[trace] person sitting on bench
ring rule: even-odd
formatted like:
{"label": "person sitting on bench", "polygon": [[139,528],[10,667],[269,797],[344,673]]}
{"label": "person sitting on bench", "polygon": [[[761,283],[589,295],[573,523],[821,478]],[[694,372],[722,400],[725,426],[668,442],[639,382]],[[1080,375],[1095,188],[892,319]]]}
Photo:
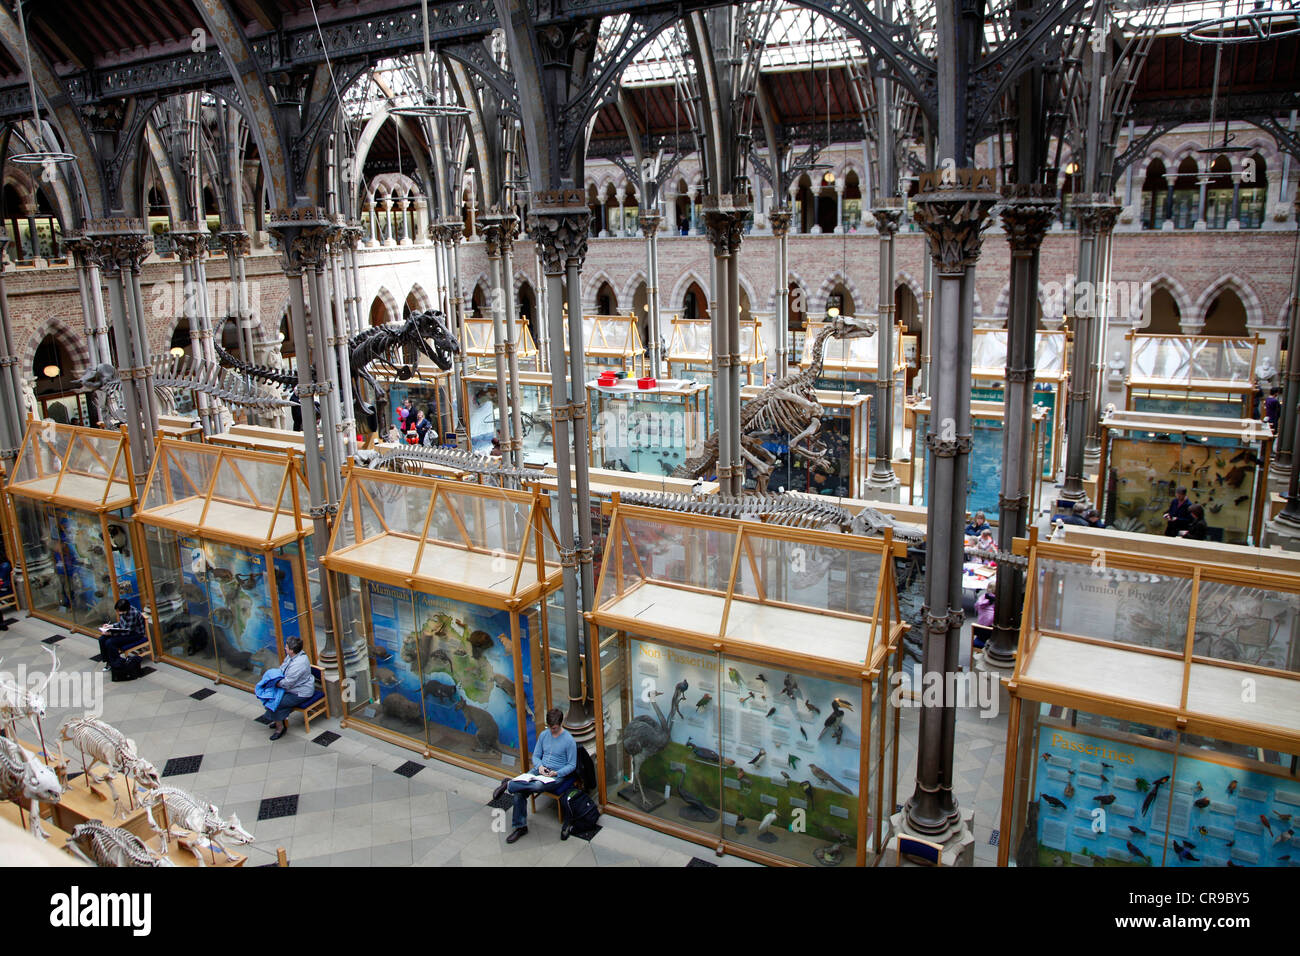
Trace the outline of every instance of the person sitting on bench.
{"label": "person sitting on bench", "polygon": [[315,691],[315,677],[311,670],[310,660],[304,652],[302,638],[291,636],[285,640],[286,656],[280,667],[283,675],[278,687],[284,692],[277,708],[269,712],[270,722],[273,731],[269,739],[273,741],[282,737],[287,732],[287,721],[294,709],[308,702]]}
{"label": "person sitting on bench", "polygon": [[512,844],[527,833],[527,800],[530,795],[542,792],[554,794],[558,799],[572,784],[572,777],[577,767],[577,746],[575,740],[563,727],[563,712],[557,707],[546,712],[547,732],[539,734],[532,756],[532,774],[545,778],[550,778],[550,782],[535,780],[524,781],[508,778],[503,779],[493,795],[494,801],[508,791],[514,798],[512,829],[505,842]]}
{"label": "person sitting on bench", "polygon": [[121,657],[121,651],[134,647],[147,641],[147,623],[143,615],[125,598],[119,598],[115,604],[118,617],[117,622],[104,625],[101,629],[101,635],[98,639],[101,655],[104,661],[103,670],[110,671],[112,663]]}

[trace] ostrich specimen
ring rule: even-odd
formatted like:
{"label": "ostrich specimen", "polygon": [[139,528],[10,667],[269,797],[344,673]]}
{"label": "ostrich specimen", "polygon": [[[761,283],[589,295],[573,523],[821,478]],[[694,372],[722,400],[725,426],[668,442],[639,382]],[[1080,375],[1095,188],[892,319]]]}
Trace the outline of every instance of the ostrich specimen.
{"label": "ostrich specimen", "polygon": [[640,794],[643,806],[649,803],[643,790],[641,769],[646,759],[663,751],[670,741],[671,728],[678,705],[690,686],[684,679],[676,685],[670,705],[670,716],[666,721],[656,700],[650,702],[657,718],[642,715],[635,718],[624,728],[622,740],[624,751],[630,758],[632,779]]}

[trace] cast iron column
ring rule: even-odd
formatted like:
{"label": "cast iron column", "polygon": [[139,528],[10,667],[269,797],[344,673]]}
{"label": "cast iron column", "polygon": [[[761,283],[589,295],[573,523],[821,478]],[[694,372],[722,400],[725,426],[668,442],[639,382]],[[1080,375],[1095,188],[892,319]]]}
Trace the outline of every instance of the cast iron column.
{"label": "cast iron column", "polygon": [[[203,259],[206,254],[209,233],[205,222],[179,222],[171,234],[182,266],[184,289],[184,310],[189,323],[192,356],[208,368],[215,367],[216,360],[206,292],[206,279]],[[222,430],[222,408],[213,397],[202,391],[195,391],[196,408],[206,435],[216,434]]]}
{"label": "cast iron column", "polygon": [[903,211],[901,199],[882,199],[879,206],[872,210],[879,233],[879,298],[877,330],[878,364],[875,401],[875,461],[866,485],[879,497],[896,501],[900,483],[892,468],[893,439],[894,366],[896,353],[893,291],[895,272],[895,238]]}
{"label": "cast iron column", "polygon": [[779,380],[789,373],[789,295],[788,236],[792,215],[788,208],[772,209],[768,217],[774,235],[777,239],[776,248],[776,286],[775,293],[776,315],[776,362],[775,377]]}
{"label": "cast iron column", "polygon": [[4,425],[0,436],[0,455],[6,474],[12,478],[14,471],[14,465],[25,430],[26,410],[18,359],[14,351],[11,321],[5,286],[5,272],[7,265],[5,248],[9,241],[7,236],[0,236],[0,407],[0,424]]}
{"label": "cast iron column", "polygon": [[1091,349],[1093,344],[1092,328],[1095,321],[1090,285],[1093,268],[1096,216],[1090,214],[1090,207],[1095,202],[1104,201],[1104,196],[1091,195],[1074,204],[1078,236],[1078,252],[1075,286],[1067,295],[1066,312],[1072,318],[1073,344],[1070,369],[1067,422],[1065,479],[1060,498],[1078,502],[1087,501],[1087,495],[1083,485],[1085,447],[1090,430],[1087,421],[1093,365]]}
{"label": "cast iron column", "polygon": [[520,468],[523,464],[523,448],[522,403],[519,376],[518,351],[518,331],[519,325],[513,287],[513,243],[518,231],[518,221],[514,214],[502,216],[500,237],[501,259],[500,267],[503,279],[502,292],[506,348],[507,376],[511,422],[511,435],[510,460],[512,465]]}
{"label": "cast iron column", "polygon": [[662,349],[660,325],[659,280],[657,249],[657,232],[663,218],[656,212],[646,212],[638,215],[638,224],[646,240],[647,250],[647,274],[648,335],[649,375],[656,379],[661,378],[661,365]]}
{"label": "cast iron column", "polygon": [[[1030,494],[1033,484],[1032,423],[1039,258],[1041,243],[1056,214],[1055,194],[1050,186],[1034,185],[1005,186],[1001,217],[1011,251],[1011,274],[1002,460],[1002,487],[999,497],[998,549],[1010,553],[1015,539],[1026,535],[1032,504]],[[999,568],[996,589],[996,614],[993,637],[985,649],[985,660],[989,665],[1006,668],[1013,665],[1018,641],[1024,584],[1020,570],[1008,564]]]}
{"label": "cast iron column", "polygon": [[[971,445],[970,378],[973,319],[973,269],[981,248],[981,232],[996,198],[993,170],[964,169],[922,174],[919,181],[914,218],[932,240],[933,256],[939,283],[936,313],[932,410],[925,442],[932,457],[928,480],[926,604],[923,609],[923,668],[926,678],[935,675],[947,686],[946,675],[956,672],[964,614],[961,603],[966,486]],[[918,833],[944,837],[961,820],[953,789],[954,701],[946,698],[940,707],[926,706],[921,710],[915,790],[907,805],[907,823]]]}
{"label": "cast iron column", "polygon": [[1300,325],[1300,188],[1297,188],[1294,204],[1294,216],[1297,227],[1289,300],[1287,365],[1282,398],[1282,413],[1279,423],[1279,432],[1275,437],[1275,451],[1271,477],[1275,479],[1287,478],[1292,467],[1295,425],[1297,417],[1297,405],[1300,401]]}
{"label": "cast iron column", "polygon": [[494,357],[497,391],[498,445],[503,460],[517,466],[512,437],[513,405],[508,374],[506,319],[502,315],[505,308],[505,297],[501,273],[502,236],[505,228],[504,217],[496,215],[484,215],[480,220],[488,263],[489,278],[492,285],[491,300],[488,305],[492,318],[494,341]]}
{"label": "cast iron column", "polygon": [[1103,386],[1104,346],[1108,320],[1110,251],[1114,227],[1122,207],[1107,194],[1098,194],[1095,201],[1086,208],[1083,214],[1092,217],[1091,231],[1094,235],[1090,280],[1092,296],[1092,310],[1088,400],[1085,415],[1088,429],[1084,452],[1086,463],[1095,469],[1099,463],[1101,432],[1100,424],[1101,396]]}
{"label": "cast iron column", "polygon": [[721,493],[739,495],[743,487],[745,468],[741,454],[739,360],[739,278],[738,255],[743,237],[743,227],[749,210],[745,195],[704,196],[705,223],[709,241],[713,244],[718,306],[712,320],[716,331],[716,347],[718,432],[719,436],[717,474]]}
{"label": "cast iron column", "polygon": [[245,262],[251,250],[251,238],[248,233],[241,230],[228,230],[218,234],[227,256],[229,276],[229,317],[235,319],[238,327],[240,348],[243,360],[249,363],[256,363],[253,332],[254,323],[245,268]]}
{"label": "cast iron column", "polygon": [[456,409],[456,435],[457,447],[466,450],[470,449],[469,438],[461,389],[461,382],[465,373],[464,356],[467,345],[464,334],[464,304],[460,268],[460,245],[464,235],[464,224],[461,219],[451,218],[444,221],[450,247],[452,266],[452,312],[450,320],[455,337],[461,349],[453,358],[452,379],[453,399]]}

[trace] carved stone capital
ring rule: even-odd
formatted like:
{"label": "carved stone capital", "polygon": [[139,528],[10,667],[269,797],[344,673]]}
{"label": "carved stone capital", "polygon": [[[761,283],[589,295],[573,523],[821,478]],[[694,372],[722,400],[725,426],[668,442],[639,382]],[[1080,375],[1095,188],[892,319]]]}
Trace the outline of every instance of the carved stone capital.
{"label": "carved stone capital", "polygon": [[969,454],[972,448],[972,441],[971,436],[958,436],[954,439],[942,438],[938,435],[933,433],[925,435],[925,444],[934,456],[938,458],[950,458],[962,454]]}
{"label": "carved stone capital", "polygon": [[773,234],[778,237],[784,236],[788,235],[792,219],[792,211],[788,209],[769,210],[768,218]]}
{"label": "carved stone capital", "polygon": [[442,227],[446,231],[447,241],[453,244],[459,243],[463,239],[464,233],[464,224],[462,220],[457,219],[443,220]]}
{"label": "carved stone capital", "polygon": [[428,227],[428,235],[431,241],[438,244],[444,244],[449,241],[449,233],[447,227],[439,223],[431,222]]}
{"label": "carved stone capital", "polygon": [[891,205],[879,205],[870,209],[881,237],[893,237],[898,232],[903,212],[901,205]]}
{"label": "carved stone capital", "polygon": [[1106,235],[1112,232],[1122,207],[1111,195],[1103,193],[1087,194],[1071,206],[1075,211],[1080,235]]}
{"label": "carved stone capital", "polygon": [[227,256],[233,258],[250,256],[251,252],[251,238],[249,234],[241,230],[229,230],[218,233],[218,238],[222,243]]}
{"label": "carved stone capital", "polygon": [[503,253],[505,226],[504,221],[505,217],[497,215],[482,215],[479,220],[480,231],[483,238],[487,257],[491,259],[499,258]]}
{"label": "carved stone capital", "polygon": [[999,196],[993,186],[995,173],[989,169],[952,169],[921,174],[913,217],[931,240],[935,266],[940,275],[959,275],[976,262],[981,250],[983,229],[987,226],[989,213]]}
{"label": "carved stone capital", "polygon": [[304,206],[290,209],[276,209],[267,220],[267,231],[280,241],[282,265],[286,275],[298,275],[306,267],[323,268],[331,237],[338,227],[319,207]]}
{"label": "carved stone capital", "polygon": [[731,255],[739,250],[743,237],[744,226],[751,212],[746,196],[724,194],[703,196],[702,206],[707,237],[714,247],[715,256]]}
{"label": "carved stone capital", "polygon": [[535,192],[527,225],[528,233],[536,244],[546,274],[562,274],[568,259],[577,259],[581,264],[586,257],[591,215],[582,190],[557,190]]}
{"label": "carved stone capital", "polygon": [[208,241],[210,234],[205,223],[184,221],[177,223],[170,235],[181,262],[192,261],[205,255],[208,249]]}
{"label": "carved stone capital", "polygon": [[1007,239],[1013,254],[1030,254],[1040,248],[1043,238],[1057,216],[1058,208],[1055,196],[1050,187],[1043,184],[1017,184],[1003,187],[1003,202],[999,210]]}
{"label": "carved stone capital", "polygon": [[638,224],[644,237],[648,239],[653,238],[656,234],[662,222],[662,217],[656,213],[643,213],[638,215]]}
{"label": "carved stone capital", "polygon": [[86,220],[84,226],[84,235],[88,245],[85,252],[87,259],[109,275],[119,274],[123,270],[138,272],[144,260],[154,248],[143,221],[136,219],[114,218]]}

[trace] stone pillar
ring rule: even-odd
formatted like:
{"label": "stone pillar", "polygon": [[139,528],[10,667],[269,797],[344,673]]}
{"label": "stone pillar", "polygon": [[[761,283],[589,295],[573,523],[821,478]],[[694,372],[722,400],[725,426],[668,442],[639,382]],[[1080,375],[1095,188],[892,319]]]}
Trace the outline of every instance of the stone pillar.
{"label": "stone pillar", "polygon": [[394,224],[392,216],[393,202],[390,198],[384,198],[379,201],[381,213],[381,245],[386,246],[396,246]]}
{"label": "stone pillar", "polygon": [[773,233],[776,237],[776,288],[775,293],[776,315],[776,363],[775,376],[779,380],[789,373],[789,321],[790,315],[789,300],[788,236],[792,215],[790,208],[777,208],[768,213]]}
{"label": "stone pillar", "polygon": [[[1289,299],[1287,364],[1283,388],[1282,414],[1279,423],[1279,432],[1275,440],[1274,462],[1270,472],[1270,478],[1276,481],[1288,481],[1292,467],[1295,429],[1297,417],[1297,406],[1300,402],[1300,238],[1295,243]],[[1294,220],[1300,232],[1300,188],[1297,188],[1294,200]]]}
{"label": "stone pillar", "polygon": [[240,347],[244,362],[256,364],[255,354],[254,329],[257,323],[250,299],[246,274],[246,260],[251,251],[251,238],[247,232],[240,230],[228,230],[218,234],[223,244],[228,262],[230,293],[230,308],[229,317],[235,320],[238,328]]}
{"label": "stone pillar", "polygon": [[522,403],[519,376],[518,351],[518,333],[519,325],[513,285],[513,243],[518,233],[518,218],[511,213],[502,217],[500,241],[501,248],[502,310],[505,322],[507,378],[510,398],[511,432],[510,460],[517,468],[523,465],[522,428]]}
{"label": "stone pillar", "polygon": [[657,251],[657,234],[662,218],[656,212],[642,212],[638,217],[638,224],[646,240],[647,252],[647,295],[649,340],[646,344],[649,356],[649,374],[657,380],[661,375],[662,346],[661,337],[659,292],[659,277]]}
{"label": "stone pillar", "polygon": [[428,202],[422,197],[417,197],[412,201],[415,223],[415,235],[421,242],[425,242],[429,236]]}
{"label": "stone pillar", "polygon": [[903,212],[902,199],[883,199],[872,211],[879,234],[879,294],[877,340],[878,364],[874,413],[876,442],[874,464],[866,484],[878,499],[894,501],[898,500],[900,483],[892,468],[895,387],[894,368],[897,347],[894,340],[895,328],[895,311],[893,291],[895,274],[895,238]]}
{"label": "stone pillar", "polygon": [[465,373],[464,299],[460,268],[460,245],[464,236],[464,223],[462,219],[450,218],[442,223],[447,231],[452,263],[452,316],[453,330],[460,348],[453,360],[452,388],[454,392],[453,400],[457,409],[456,426],[457,446],[468,451],[470,446],[461,386],[461,381]]}
{"label": "stone pillar", "polygon": [[[579,376],[572,381],[572,388],[584,392],[579,402],[571,392],[565,355],[563,282],[571,259],[580,265],[585,256],[591,216],[581,190],[538,191],[533,197],[527,227],[536,245],[546,275],[557,476],[557,533],[563,576],[567,676],[570,698],[564,726],[580,740],[594,736],[593,704],[578,695],[585,679],[581,657],[588,638],[581,612],[595,601],[583,581],[585,593],[579,598],[578,585],[581,564],[590,570],[591,539],[574,530],[575,509],[581,516],[585,511],[590,528],[590,497],[584,465],[575,486],[573,478],[574,460],[586,462],[586,414],[585,385]],[[573,357],[580,365],[582,358],[580,322],[575,324],[578,345]],[[570,294],[577,296],[577,268],[569,272]],[[571,442],[581,447],[571,453]]]}
{"label": "stone pillar", "polygon": [[366,201],[365,205],[365,209],[369,216],[369,234],[368,245],[373,248],[379,245],[377,215],[378,217],[378,210],[373,198]]}
{"label": "stone pillar", "polygon": [[147,477],[153,453],[158,411],[153,386],[153,375],[139,283],[141,264],[153,248],[141,220],[117,219],[86,220],[85,235],[90,247],[86,253],[104,274],[108,281],[122,397],[136,481],[142,486]]}
{"label": "stone pillar", "polygon": [[[1010,553],[1015,539],[1026,536],[1032,506],[1033,470],[1032,424],[1039,257],[1042,240],[1057,215],[1057,205],[1053,188],[1040,185],[1004,186],[1001,216],[1011,254],[1008,317],[1008,339],[1002,461],[1002,487],[999,498],[999,549]],[[991,666],[1006,668],[1013,666],[1019,636],[1024,584],[1021,571],[1008,563],[998,569],[994,636],[985,649],[985,661]]]}
{"label": "stone pillar", "polygon": [[[326,254],[318,269],[322,274],[323,291],[328,300],[329,312],[322,318],[328,332],[327,345],[332,351],[331,360],[339,370],[339,387],[337,437],[342,446],[341,461],[355,454],[357,447],[356,437],[360,426],[355,413],[356,404],[350,367],[348,292],[342,264],[345,249],[350,241],[346,223],[340,218],[330,234]],[[382,435],[384,431],[384,421],[376,420],[376,430]],[[378,394],[375,408],[379,410]]]}
{"label": "stone pillar", "polygon": [[1122,207],[1107,194],[1085,207],[1080,214],[1095,218],[1092,229],[1094,239],[1091,276],[1093,299],[1091,330],[1090,377],[1086,418],[1088,429],[1084,455],[1087,467],[1096,468],[1099,464],[1101,433],[1100,423],[1101,397],[1104,381],[1103,371],[1109,311],[1109,292],[1112,242],[1114,227]]}
{"label": "stone pillar", "polygon": [[[965,169],[922,174],[913,216],[931,239],[935,269],[939,278],[936,314],[932,411],[925,443],[930,453],[927,541],[926,603],[923,609],[923,668],[926,677],[948,687],[946,675],[956,673],[964,614],[961,604],[966,491],[971,440],[970,383],[974,266],[981,249],[981,233],[996,197],[994,170]],[[907,825],[916,832],[942,838],[961,824],[953,786],[953,758],[955,738],[955,708],[949,699],[943,705],[922,707],[920,720],[915,791],[906,806]]]}
{"label": "stone pillar", "polygon": [[512,427],[515,411],[508,375],[506,318],[502,314],[505,307],[501,265],[502,238],[505,227],[502,215],[484,215],[480,221],[487,256],[489,275],[492,286],[491,299],[488,305],[492,318],[494,341],[494,357],[497,386],[497,431],[499,447],[503,459],[517,465],[512,436]]}
{"label": "stone pillar", "polygon": [[839,235],[846,232],[843,214],[843,207],[844,185],[842,181],[837,181],[835,189],[836,199],[836,225],[832,233]]}
{"label": "stone pillar", "polygon": [[1097,217],[1092,211],[1095,205],[1106,202],[1106,196],[1081,194],[1073,206],[1076,216],[1078,236],[1078,252],[1075,287],[1072,295],[1067,295],[1066,311],[1072,317],[1073,347],[1071,355],[1067,422],[1065,482],[1060,493],[1062,498],[1078,502],[1087,501],[1083,485],[1085,448],[1089,432],[1087,413],[1092,383],[1095,312],[1095,298],[1090,294],[1094,263]]}
{"label": "stone pillar", "polygon": [[[0,234],[0,459],[8,476],[13,477],[15,461],[23,438],[27,411],[19,366],[19,360],[15,353],[9,308],[5,286],[5,271],[7,264],[5,248],[9,241],[8,237]],[[11,561],[17,560],[11,555]]]}
{"label": "stone pillar", "polygon": [[712,317],[717,333],[717,387],[716,404],[719,436],[717,474],[721,493],[739,495],[743,486],[745,470],[740,450],[739,313],[739,278],[738,257],[745,221],[749,211],[746,195],[705,196],[704,203],[706,226],[709,240],[713,246],[717,280],[717,313]]}
{"label": "stone pillar", "polygon": [[[193,357],[211,369],[217,366],[206,292],[206,274],[203,260],[207,253],[209,233],[205,222],[177,222],[171,234],[182,268],[184,287],[184,311],[190,330],[191,350]],[[221,404],[205,392],[195,391],[196,409],[206,434],[216,434],[224,430]]]}
{"label": "stone pillar", "polygon": [[396,236],[398,245],[407,246],[411,244],[408,221],[408,214],[411,202],[407,199],[403,198],[396,201],[397,223]]}
{"label": "stone pillar", "polygon": [[[104,307],[100,269],[88,257],[88,244],[83,234],[78,233],[64,237],[64,246],[71,252],[78,274],[78,283],[86,329],[88,348],[93,363],[114,363],[108,333],[108,320]],[[4,237],[0,242],[0,250],[8,240]]]}

